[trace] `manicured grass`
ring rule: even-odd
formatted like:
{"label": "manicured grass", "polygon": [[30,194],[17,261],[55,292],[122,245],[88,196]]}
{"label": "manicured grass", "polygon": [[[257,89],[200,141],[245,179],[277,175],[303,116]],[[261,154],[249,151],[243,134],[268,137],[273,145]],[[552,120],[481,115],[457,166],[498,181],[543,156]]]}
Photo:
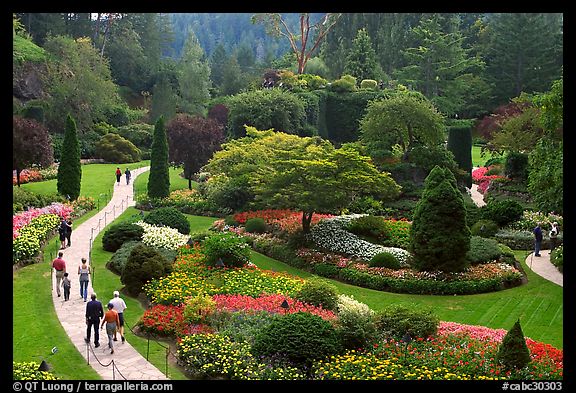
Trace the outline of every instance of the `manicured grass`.
{"label": "manicured grass", "polygon": [[[528,276],[528,284],[502,291],[482,294],[459,296],[433,296],[390,293],[357,287],[333,280],[328,280],[336,286],[341,293],[352,295],[357,300],[366,304],[376,311],[392,304],[414,304],[431,307],[441,320],[473,325],[478,325],[509,330],[519,317],[525,335],[535,340],[548,343],[558,348],[563,348],[563,291],[561,287],[546,280],[531,271],[524,262],[529,251],[515,251],[516,257],[521,263]],[[303,272],[286,264],[253,251],[253,263],[264,269],[287,272],[305,278],[310,277],[311,273]]]}
{"label": "manicured grass", "polygon": [[[170,183],[170,192],[181,189],[188,189],[188,180],[179,175],[183,172],[182,168],[169,167]],[[139,195],[147,194],[147,186],[150,172],[146,171],[136,178],[134,185],[135,199],[138,199]],[[197,185],[196,182],[192,182],[192,186],[194,189]]]}
{"label": "manicured grass", "polygon": [[484,166],[485,162],[492,157],[491,153],[487,151],[485,153],[482,157],[481,152],[481,146],[476,145],[472,145],[472,163],[473,167],[477,167]]}

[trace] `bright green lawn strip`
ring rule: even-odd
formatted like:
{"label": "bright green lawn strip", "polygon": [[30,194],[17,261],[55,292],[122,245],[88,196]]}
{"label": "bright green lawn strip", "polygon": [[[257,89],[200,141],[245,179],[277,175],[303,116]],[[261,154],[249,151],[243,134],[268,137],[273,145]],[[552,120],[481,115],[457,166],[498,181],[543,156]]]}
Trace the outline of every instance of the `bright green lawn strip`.
{"label": "bright green lawn strip", "polygon": [[[542,278],[531,271],[524,262],[528,252],[522,251],[515,251],[516,258],[520,261],[528,276],[528,284],[498,292],[460,296],[433,296],[390,293],[357,287],[332,280],[340,292],[351,295],[356,299],[366,304],[374,310],[379,310],[391,304],[409,304],[413,303],[432,307],[441,320],[473,325],[485,326],[496,329],[501,328],[509,330],[519,317],[525,335],[535,340],[548,343],[558,348],[563,348],[563,292],[561,287]],[[311,275],[281,262],[253,251],[253,262],[261,268],[276,271],[283,271],[305,278]],[[549,307],[538,307],[542,302],[546,302]]]}
{"label": "bright green lawn strip", "polygon": [[[51,367],[51,372],[60,379],[76,380],[81,379],[101,379],[97,372],[89,365],[75,347],[62,327],[55,312],[51,294],[51,272],[50,263],[59,246],[59,241],[55,238],[45,247],[44,256],[44,262],[24,267],[16,271],[13,276],[13,360],[19,362],[35,361],[39,363],[44,358]],[[58,347],[58,352],[52,356],[51,351],[52,347]]]}
{"label": "bright green lawn strip", "polygon": [[473,145],[472,148],[472,163],[473,167],[477,167],[484,166],[485,162],[492,157],[491,153],[487,150],[482,157],[481,152],[481,146]]}

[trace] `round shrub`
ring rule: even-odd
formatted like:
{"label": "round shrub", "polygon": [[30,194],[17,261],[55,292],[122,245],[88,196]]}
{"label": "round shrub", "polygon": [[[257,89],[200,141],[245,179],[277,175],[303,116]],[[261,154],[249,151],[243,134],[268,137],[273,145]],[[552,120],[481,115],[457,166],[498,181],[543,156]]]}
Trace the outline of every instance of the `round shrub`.
{"label": "round shrub", "polygon": [[254,233],[262,233],[266,232],[266,224],[263,218],[255,217],[257,218],[252,218],[247,220],[245,224],[245,228],[247,232]]}
{"label": "round shrub", "polygon": [[377,238],[385,229],[385,225],[383,217],[373,216],[363,216],[354,219],[350,221],[346,227],[347,230],[357,235],[366,236]]}
{"label": "round shrub", "polygon": [[140,150],[131,142],[115,133],[109,133],[101,137],[102,138],[95,144],[96,153],[98,157],[103,159],[108,162],[117,163],[125,163],[136,162],[140,160]]}
{"label": "round shrub", "polygon": [[338,295],[336,287],[322,279],[316,278],[309,278],[303,285],[294,297],[298,300],[319,307],[321,307],[327,310],[335,311],[338,304]]}
{"label": "round shrub", "polygon": [[[129,256],[132,250],[137,246],[144,244],[139,241],[127,241],[117,250],[108,262],[106,266],[108,269],[121,276],[123,273]],[[177,251],[164,248],[156,249],[166,260],[171,265],[175,260],[177,255]]]}
{"label": "round shrub", "polygon": [[142,227],[132,222],[123,222],[111,225],[107,231],[103,234],[102,241],[103,249],[107,251],[114,252],[120,248],[124,242],[133,240],[136,241],[140,241],[144,232]]}
{"label": "round shrub", "polygon": [[248,263],[250,259],[250,247],[244,238],[232,233],[219,233],[206,238],[203,243],[204,253],[206,256],[206,263],[210,266],[216,266],[220,260],[226,267],[242,267]]}
{"label": "round shrub", "polygon": [[523,181],[527,180],[528,176],[528,154],[524,153],[516,152],[509,152],[506,157],[504,168],[504,173],[508,178]]}
{"label": "round shrub", "polygon": [[155,278],[159,278],[171,272],[171,265],[156,249],[142,244],[133,248],[128,258],[123,272],[121,276],[121,282],[125,285],[126,289],[130,295],[136,296],[141,292],[143,284]]}
{"label": "round shrub", "polygon": [[287,360],[299,367],[310,367],[315,360],[320,360],[339,353],[341,346],[339,338],[335,329],[330,323],[315,315],[303,312],[281,315],[275,318],[256,335],[251,351],[255,356],[274,357],[279,357]]}
{"label": "round shrub", "polygon": [[384,267],[392,269],[398,269],[401,267],[400,263],[396,257],[392,254],[387,252],[383,252],[373,256],[369,263],[369,267]]}
{"label": "round shrub", "polygon": [[185,215],[177,209],[173,207],[162,207],[153,210],[144,218],[144,222],[152,225],[161,226],[166,226],[177,229],[180,233],[185,234],[190,234],[190,224],[187,219]]}
{"label": "round shrub", "polygon": [[392,305],[376,313],[375,318],[375,325],[380,334],[385,338],[392,338],[399,340],[408,332],[412,338],[426,338],[436,333],[438,328],[439,320],[432,310],[427,308],[421,308],[415,305],[410,306],[402,305]]}
{"label": "round shrub", "polygon": [[471,236],[470,245],[470,249],[467,254],[467,258],[471,264],[486,263],[496,261],[494,260],[499,260],[502,253],[501,249],[497,241],[493,239],[489,239],[478,236]]}
{"label": "round shrub", "polygon": [[471,235],[475,236],[479,236],[487,238],[493,237],[499,229],[498,224],[491,220],[479,220],[470,228],[471,232]]}
{"label": "round shrub", "polygon": [[497,223],[501,228],[513,222],[520,220],[523,214],[523,206],[514,200],[503,200],[501,201],[491,201],[485,206],[481,208],[482,214],[482,218],[486,220],[491,220]]}

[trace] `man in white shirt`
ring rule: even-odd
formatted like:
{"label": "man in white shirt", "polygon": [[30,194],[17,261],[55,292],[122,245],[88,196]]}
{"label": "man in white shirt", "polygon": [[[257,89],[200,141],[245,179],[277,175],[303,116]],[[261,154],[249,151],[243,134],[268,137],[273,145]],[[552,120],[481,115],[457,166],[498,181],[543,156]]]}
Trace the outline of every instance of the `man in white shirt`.
{"label": "man in white shirt", "polygon": [[119,332],[121,336],[121,341],[125,343],[124,330],[124,320],[123,313],[127,306],[123,299],[119,297],[119,291],[114,291],[113,293],[114,297],[108,302],[113,304],[113,309],[118,313],[119,321],[119,326],[114,335],[113,341],[117,341],[117,337],[116,332]]}

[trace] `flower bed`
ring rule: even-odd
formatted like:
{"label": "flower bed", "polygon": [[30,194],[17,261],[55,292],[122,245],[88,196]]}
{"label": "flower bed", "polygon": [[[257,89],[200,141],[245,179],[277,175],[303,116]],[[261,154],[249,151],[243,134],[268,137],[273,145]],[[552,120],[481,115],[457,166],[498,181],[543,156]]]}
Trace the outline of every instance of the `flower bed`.
{"label": "flower bed", "polygon": [[19,230],[29,224],[33,219],[42,215],[48,214],[57,215],[58,217],[68,219],[73,211],[73,207],[67,204],[57,203],[56,202],[42,208],[35,208],[13,215],[13,240],[19,236]]}
{"label": "flower bed", "polygon": [[156,248],[164,248],[172,250],[178,250],[179,248],[187,243],[190,237],[187,235],[181,234],[177,229],[168,227],[151,225],[142,221],[134,223],[140,226],[145,230],[142,236],[142,242],[147,245]]}
{"label": "flower bed", "polygon": [[[266,210],[252,211],[238,213],[233,216],[234,220],[243,226],[249,218],[262,218],[267,224],[276,228],[279,230],[292,234],[297,232],[302,229],[302,212],[287,210],[270,209]],[[315,213],[312,217],[311,226],[317,224],[321,219],[332,217],[332,215]]]}
{"label": "flower bed", "polygon": [[503,176],[497,175],[485,175],[493,167],[480,167],[472,171],[472,181],[478,185],[478,192],[484,194],[488,188],[491,182],[496,179],[507,179]]}
{"label": "flower bed", "polygon": [[[20,184],[25,184],[31,182],[38,182],[44,180],[42,175],[40,171],[33,169],[25,169],[21,171],[20,176]],[[16,175],[13,175],[13,185],[17,185],[17,179]]]}

